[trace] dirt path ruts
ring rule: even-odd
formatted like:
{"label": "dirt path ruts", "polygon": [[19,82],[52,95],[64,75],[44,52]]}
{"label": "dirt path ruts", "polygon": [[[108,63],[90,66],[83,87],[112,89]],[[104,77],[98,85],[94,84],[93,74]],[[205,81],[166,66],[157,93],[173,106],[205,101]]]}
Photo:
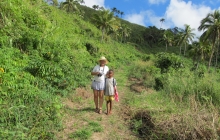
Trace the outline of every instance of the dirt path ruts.
{"label": "dirt path ruts", "polygon": [[90,90],[89,86],[86,88],[80,88],[75,91],[75,93],[67,98],[63,98],[64,111],[63,116],[63,130],[60,131],[57,135],[58,139],[67,140],[76,139],[72,137],[69,136],[72,134],[78,130],[79,130],[88,126],[88,122],[95,122],[101,125],[102,131],[100,132],[93,132],[91,136],[87,139],[96,140],[120,139],[127,140],[138,139],[138,138],[134,136],[129,128],[129,117],[127,114],[128,110],[129,112],[129,107],[128,107],[124,104],[124,100],[125,92],[129,91],[129,89],[125,84],[121,84],[118,88],[120,101],[118,102],[114,101],[112,114],[110,115],[106,115],[106,103],[104,100],[103,107],[103,113],[101,114],[95,113],[94,110],[93,94],[91,88]]}

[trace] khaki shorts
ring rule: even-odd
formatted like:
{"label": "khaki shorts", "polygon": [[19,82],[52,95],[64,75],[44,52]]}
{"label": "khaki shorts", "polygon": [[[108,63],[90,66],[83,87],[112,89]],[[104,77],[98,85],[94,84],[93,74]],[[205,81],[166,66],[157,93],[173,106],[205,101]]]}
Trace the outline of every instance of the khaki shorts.
{"label": "khaki shorts", "polygon": [[114,99],[114,95],[112,96],[105,96],[105,100],[108,101],[113,101]]}

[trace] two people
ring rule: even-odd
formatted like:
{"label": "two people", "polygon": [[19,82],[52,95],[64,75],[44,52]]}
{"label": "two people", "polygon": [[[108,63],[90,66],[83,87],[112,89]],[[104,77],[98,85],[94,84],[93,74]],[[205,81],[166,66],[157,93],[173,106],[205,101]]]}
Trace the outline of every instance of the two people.
{"label": "two people", "polygon": [[94,95],[94,99],[95,107],[96,107],[95,112],[99,113],[100,114],[102,113],[102,109],[104,94],[105,92],[105,100],[107,101],[106,106],[107,104],[107,115],[111,114],[112,106],[112,102],[114,99],[115,89],[114,91],[114,86],[116,86],[116,81],[113,77],[113,70],[109,70],[108,66],[106,66],[107,62],[107,59],[103,56],[98,60],[99,64],[94,67],[91,73],[94,77],[93,81],[92,82],[92,87]]}

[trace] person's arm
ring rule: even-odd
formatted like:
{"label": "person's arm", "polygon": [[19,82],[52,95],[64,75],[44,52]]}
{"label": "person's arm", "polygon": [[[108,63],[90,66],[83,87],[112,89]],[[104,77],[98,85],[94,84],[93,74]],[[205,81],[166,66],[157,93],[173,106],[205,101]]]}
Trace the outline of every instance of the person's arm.
{"label": "person's arm", "polygon": [[105,76],[106,77],[108,77],[109,73],[109,71],[108,71]]}
{"label": "person's arm", "polygon": [[91,75],[98,75],[100,73],[98,72],[91,72]]}
{"label": "person's arm", "polygon": [[118,85],[117,84],[116,79],[114,79],[114,84],[113,82],[114,86],[113,84],[114,88]]}
{"label": "person's arm", "polygon": [[97,66],[95,66],[92,71],[91,74],[92,75],[98,75],[99,73],[97,69]]}
{"label": "person's arm", "polygon": [[104,66],[106,67],[106,72],[105,77],[109,77],[108,76],[109,69],[108,66]]}

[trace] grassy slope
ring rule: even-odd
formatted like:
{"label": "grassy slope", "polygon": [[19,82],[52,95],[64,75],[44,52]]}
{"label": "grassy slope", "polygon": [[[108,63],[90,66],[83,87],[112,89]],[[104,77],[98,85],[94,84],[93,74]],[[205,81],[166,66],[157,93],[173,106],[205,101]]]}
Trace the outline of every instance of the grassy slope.
{"label": "grassy slope", "polygon": [[[120,100],[119,102],[114,102],[113,110],[113,114],[109,116],[105,115],[106,110],[105,103],[103,107],[103,114],[98,114],[94,112],[94,105],[92,91],[89,87],[83,88],[79,88],[74,92],[76,92],[75,96],[70,96],[66,98],[63,98],[64,109],[63,118],[64,126],[63,130],[59,131],[57,134],[58,139],[110,139],[165,139],[213,139],[218,137],[214,131],[217,127],[218,119],[218,112],[215,107],[208,104],[204,106],[198,102],[194,96],[187,97],[187,102],[182,101],[178,102],[176,101],[175,96],[171,97],[168,95],[157,91],[152,88],[144,86],[141,80],[137,78],[133,78],[127,79],[128,76],[131,77],[131,72],[126,65],[115,71],[115,77],[118,83],[118,88]],[[138,61],[134,65],[151,67],[152,62],[142,62]],[[149,80],[145,80],[148,82],[153,82]],[[130,66],[131,68],[135,68],[134,66]],[[138,68],[135,72],[139,72]],[[212,125],[216,125],[215,129]]]}
{"label": "grassy slope", "polygon": [[[124,44],[118,43],[110,39],[107,42],[101,43],[101,32],[93,25],[74,15],[68,14],[50,6],[45,5],[39,1],[31,4],[29,0],[21,0],[23,1],[1,2],[1,4],[5,3],[3,12],[6,16],[5,23],[1,24],[1,59],[1,68],[0,77],[1,81],[0,90],[1,97],[0,101],[1,107],[1,116],[0,136],[5,139],[54,139],[56,130],[62,130],[62,125],[60,124],[61,112],[66,111],[71,117],[76,115],[77,119],[68,125],[73,129],[71,137],[78,137],[74,130],[79,126],[78,122],[85,123],[85,128],[89,127],[88,132],[83,131],[83,135],[92,132],[95,136],[100,134],[93,133],[103,129],[94,130],[94,126],[102,128],[106,125],[99,122],[101,118],[97,120],[81,120],[83,115],[90,116],[92,112],[92,107],[91,94],[87,98],[83,95],[75,96],[83,92],[75,91],[78,87],[86,87],[90,82],[91,77],[89,72],[102,54],[110,60],[109,67],[116,69],[116,78],[119,79],[119,90],[125,91],[123,99],[116,113],[127,113],[122,107],[130,105],[131,116],[121,116],[131,120],[131,127],[136,134],[143,137],[155,138],[168,136],[168,138],[187,138],[194,134],[203,138],[207,138],[215,132],[218,127],[218,111],[212,108],[206,107],[198,102],[191,96],[185,96],[185,90],[176,81],[178,77],[186,77],[178,82],[190,88],[186,91],[194,93],[196,88],[190,83],[185,75],[189,76],[193,74],[188,71],[182,75],[177,75],[174,73],[163,75],[159,78],[168,76],[171,86],[167,86],[166,90],[156,93],[153,89],[155,75],[147,72],[157,70],[154,65],[154,56],[149,57],[153,61],[141,62],[140,58],[148,60],[148,56],[142,54],[135,49],[134,45]],[[210,101],[208,92],[213,93],[213,97],[219,97],[217,88],[212,91],[211,86],[209,81],[214,79],[207,74],[206,79],[200,81],[201,92],[204,96],[205,100]],[[144,85],[149,88],[139,93],[129,91],[127,87],[135,83],[141,83],[145,76]],[[60,103],[61,96],[70,95],[71,102],[79,105],[69,110]],[[122,134],[126,135],[128,131],[129,125],[121,126],[124,122],[117,116],[112,116],[111,119],[114,123],[118,118],[120,122],[117,127],[122,128]],[[26,43],[27,50],[20,52],[17,45],[20,43]],[[39,31],[31,25],[35,23],[31,21],[38,21],[38,25],[43,25]],[[136,76],[133,82],[129,78],[129,84],[126,83],[127,77]],[[34,41],[40,41],[36,49],[34,46]],[[169,93],[180,92],[178,96]],[[10,23],[14,18],[18,21]],[[189,102],[183,102],[182,99],[189,100]],[[115,132],[112,131],[107,133],[111,135]],[[11,44],[11,39],[17,43]],[[141,132],[148,132],[147,136]],[[140,116],[138,111],[145,115]],[[153,122],[149,119],[152,115]],[[183,137],[178,132],[184,133]],[[119,71],[123,65],[123,71]],[[32,22],[27,22],[26,18]],[[214,80],[219,80],[216,76]],[[86,100],[86,105],[82,103]],[[155,126],[151,128],[145,126]],[[181,130],[176,128],[186,128]],[[22,36],[13,36],[20,34]],[[64,120],[64,129],[66,124]],[[208,134],[203,137],[202,134]],[[216,83],[213,87],[217,87]],[[104,134],[100,133],[101,137]],[[136,60],[138,62],[132,63]],[[195,122],[195,118],[198,118]],[[145,121],[146,119],[151,121]],[[189,134],[183,132],[189,132]],[[30,15],[25,14],[30,13]]]}
{"label": "grassy slope", "polygon": [[[219,126],[217,125],[218,121],[218,111],[211,105],[209,103],[204,105],[204,100],[194,96],[199,93],[202,98],[209,97],[209,94],[213,94],[213,96],[220,97],[217,93],[220,90],[214,84],[214,92],[205,94],[209,89],[209,84],[204,81],[217,80],[208,73],[204,79],[197,79],[199,81],[199,85],[194,83],[195,78],[193,72],[190,72],[191,62],[186,59],[184,72],[173,72],[160,76],[164,78],[164,82],[169,85],[165,87],[166,89],[158,92],[154,91],[153,88],[155,75],[147,73],[150,71],[157,71],[154,67],[155,59],[153,55],[151,55],[152,61],[142,63],[139,58],[137,63],[132,63],[130,70],[127,64],[124,59],[133,58],[128,60],[135,60],[134,56],[123,58],[123,57],[128,55],[124,53],[127,49],[122,47],[123,45],[110,40],[105,46],[104,48],[99,48],[99,54],[105,54],[110,61],[109,66],[114,68],[118,68],[118,64],[127,65],[121,73],[119,68],[119,75],[116,74],[116,78],[125,79],[121,81],[122,85],[121,90],[126,92],[124,95],[124,99],[121,105],[130,106],[131,116],[127,118],[132,121],[123,129],[127,130],[128,127],[131,127],[133,132],[138,136],[153,139],[165,138],[166,139],[174,138],[181,139],[192,138],[196,139],[201,138],[217,138],[216,132]],[[140,93],[130,91],[124,86],[128,86],[138,83],[143,84],[140,79],[145,79],[144,86],[149,87]],[[133,25],[135,24],[131,24],[132,28],[139,31],[133,36],[138,36],[145,28]],[[144,59],[149,56],[141,54],[133,49],[136,44],[133,44],[131,52]],[[126,84],[126,77],[132,77],[133,74],[139,78],[135,81],[131,81]],[[146,52],[160,52],[162,48],[151,48]],[[126,113],[126,109],[120,108],[116,113]],[[114,53],[106,53],[107,49]],[[143,71],[138,69],[143,66]],[[91,99],[88,106],[92,105]],[[118,119],[116,115],[112,119]],[[101,126],[105,126],[101,120]],[[117,56],[118,52],[123,54],[121,54]],[[198,92],[194,90],[202,90]],[[130,24],[125,21],[127,25]],[[177,59],[183,59],[182,57]],[[100,136],[103,136],[102,132]],[[111,127],[110,123],[108,126]],[[85,112],[85,114],[90,115]],[[92,41],[93,44],[96,44]],[[177,48],[176,52],[178,52]],[[116,134],[115,138],[117,138]],[[183,77],[185,78],[178,78]]]}
{"label": "grassy slope", "polygon": [[46,5],[40,0],[35,2],[27,0],[17,1],[4,1],[0,3],[3,21],[0,23],[1,27],[1,33],[0,37],[1,41],[0,48],[1,59],[0,72],[0,100],[1,108],[0,117],[1,115],[0,137],[4,139],[54,139],[54,130],[58,129],[62,126],[60,122],[62,105],[60,101],[60,96],[64,96],[70,93],[79,86],[83,87],[90,83],[90,72],[93,66],[97,63],[97,59],[104,54],[110,61],[109,66],[115,69],[119,68],[121,64],[126,65],[137,58],[138,53],[133,46],[126,44],[121,44],[111,40],[106,43],[100,43],[101,32],[93,25],[72,14],[68,14],[54,7]]}

